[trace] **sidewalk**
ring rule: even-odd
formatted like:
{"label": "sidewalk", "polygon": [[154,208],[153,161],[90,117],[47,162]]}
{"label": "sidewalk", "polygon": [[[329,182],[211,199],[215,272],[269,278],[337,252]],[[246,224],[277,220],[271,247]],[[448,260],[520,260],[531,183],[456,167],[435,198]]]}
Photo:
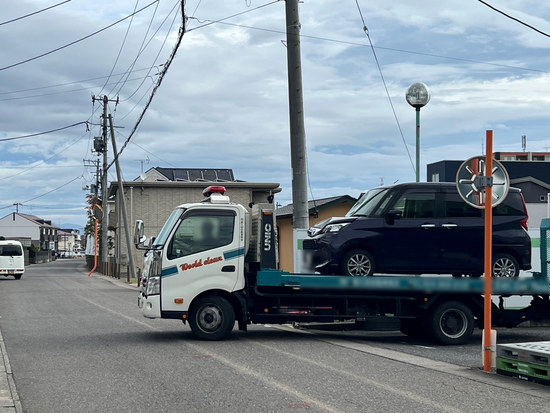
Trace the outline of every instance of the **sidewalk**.
{"label": "sidewalk", "polygon": [[4,343],[2,335],[0,330],[0,413],[22,413],[22,409],[13,379],[11,368]]}

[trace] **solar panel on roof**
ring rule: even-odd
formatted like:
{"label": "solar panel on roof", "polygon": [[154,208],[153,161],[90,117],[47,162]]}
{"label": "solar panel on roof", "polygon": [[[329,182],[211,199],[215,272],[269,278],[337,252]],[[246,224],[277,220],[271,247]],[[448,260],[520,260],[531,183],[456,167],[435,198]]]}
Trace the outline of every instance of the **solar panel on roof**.
{"label": "solar panel on roof", "polygon": [[181,180],[188,181],[189,179],[188,170],[182,169],[174,169],[173,172],[174,176],[174,180]]}
{"label": "solar panel on roof", "polygon": [[189,175],[189,180],[192,181],[203,180],[202,171],[198,170],[190,170],[188,171]]}
{"label": "solar panel on roof", "polygon": [[217,174],[215,170],[203,170],[203,178],[208,181],[216,181],[217,177]]}
{"label": "solar panel on roof", "polygon": [[234,180],[232,170],[226,169],[220,169],[222,170],[217,170],[217,178],[220,180],[228,181],[232,181]]}

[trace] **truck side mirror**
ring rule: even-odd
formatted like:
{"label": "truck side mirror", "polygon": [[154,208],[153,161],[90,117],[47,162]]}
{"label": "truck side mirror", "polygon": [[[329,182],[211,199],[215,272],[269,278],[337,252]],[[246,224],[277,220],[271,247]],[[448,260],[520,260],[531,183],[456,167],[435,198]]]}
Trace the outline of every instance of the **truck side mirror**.
{"label": "truck side mirror", "polygon": [[134,237],[134,244],[137,246],[142,244],[145,243],[146,239],[148,239],[144,235],[144,224],[142,220],[136,220],[135,224]]}
{"label": "truck side mirror", "polygon": [[390,225],[393,225],[396,219],[402,219],[403,211],[394,209],[387,212],[385,218],[386,222]]}

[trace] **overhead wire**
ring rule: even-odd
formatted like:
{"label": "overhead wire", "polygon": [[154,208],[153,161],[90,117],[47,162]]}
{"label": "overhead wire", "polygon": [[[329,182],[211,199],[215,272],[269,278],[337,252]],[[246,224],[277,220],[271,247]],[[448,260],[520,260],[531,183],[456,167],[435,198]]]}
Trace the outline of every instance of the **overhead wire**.
{"label": "overhead wire", "polygon": [[[177,17],[177,13],[175,13],[171,24],[163,41],[155,58],[153,62],[155,63],[159,57],[171,33],[172,29],[173,26]],[[152,68],[156,66],[153,64],[150,68],[145,78],[143,78],[141,83],[131,95],[124,99],[121,99],[121,101],[126,101],[130,99],[137,93],[144,83],[152,69]],[[120,91],[124,85],[123,84],[119,90]]]}
{"label": "overhead wire", "polygon": [[21,139],[38,136],[48,134],[59,131],[71,128],[82,124],[86,124],[88,130],[88,121],[81,121],[83,122],[78,122],[73,124],[58,128],[42,132],[26,135],[16,137],[4,138],[0,139],[0,142],[5,141],[9,141]]}
{"label": "overhead wire", "polygon": [[389,92],[382,70],[367,27],[364,18],[360,5],[358,0],[355,0],[360,16],[361,20],[363,24],[363,29],[368,39],[381,79],[395,119],[400,134],[412,167],[416,173],[416,168],[411,155],[406,141],[403,132]]}
{"label": "overhead wire", "polygon": [[174,59],[186,31],[185,28],[187,19],[185,15],[185,0],[181,0],[180,9],[181,9],[182,21],[175,44],[171,53],[163,67],[160,73],[156,83],[137,121],[127,139],[117,154],[115,154],[113,161],[108,166],[109,169],[122,153],[132,138],[142,121],[159,87],[160,87],[165,76]]}
{"label": "overhead wire", "polygon": [[[541,73],[550,73],[550,71],[511,65],[461,58],[422,52],[379,46],[374,46],[374,49],[379,50],[384,50],[396,52],[450,60],[458,61],[468,63],[482,64],[497,67]],[[354,46],[367,47],[371,47],[369,44],[322,37],[309,35],[299,34],[301,38],[324,41]],[[238,27],[267,32],[281,34],[286,34],[286,32],[280,30],[264,28],[240,24],[203,19],[202,22],[209,22],[236,27]],[[193,19],[199,21],[199,19],[190,16],[189,19]]]}
{"label": "overhead wire", "polygon": [[[177,168],[177,166],[159,157],[146,149],[133,141],[129,142],[131,143],[144,151],[150,155],[154,157],[172,167]],[[124,135],[120,134],[120,135],[124,137]]]}
{"label": "overhead wire", "polygon": [[23,19],[43,12],[54,8],[69,2],[72,0],[66,0],[61,2],[45,8],[39,10],[19,17],[6,21],[0,23],[0,26],[8,24],[13,22],[18,21]]}
{"label": "overhead wire", "polygon": [[122,22],[146,9],[161,0],[155,0],[134,13],[133,13],[107,26],[88,35],[76,40],[54,49],[49,51],[25,60],[6,66],[0,68],[0,72],[1,71],[8,69],[33,61],[51,54],[61,50],[78,43],[102,32]]}
{"label": "overhead wire", "polygon": [[[78,177],[74,178],[68,182],[42,194],[22,202],[18,203],[19,204],[25,204],[29,202],[37,199],[50,194],[70,184],[78,179],[82,178],[82,176],[76,176]],[[0,208],[0,209],[4,209],[12,207],[14,205],[8,205],[8,206]]]}
{"label": "overhead wire", "polygon": [[[156,15],[158,9],[159,3],[156,5],[148,25],[147,29],[143,38],[136,57],[134,59],[126,71],[125,75],[120,78],[117,84],[110,90],[109,94],[112,94],[117,87],[120,82],[126,77],[126,80],[132,71],[138,60],[141,55],[147,47],[149,43],[160,29],[168,17],[179,3],[177,0],[175,5],[162,22],[149,41],[144,47],[144,45]],[[118,95],[126,83],[125,79],[122,84],[116,93]],[[149,74],[151,69],[149,68],[147,75]]]}
{"label": "overhead wire", "polygon": [[[109,75],[98,95],[100,95],[109,82],[111,76],[115,69],[120,57],[128,36],[128,34],[132,25],[133,19],[138,6],[140,0],[136,0],[136,1],[132,15],[131,19],[130,20],[121,45],[119,49],[118,53]],[[157,8],[160,1],[160,0],[157,3]]]}
{"label": "overhead wire", "polygon": [[508,14],[483,0],[477,0],[481,3],[493,10],[503,15],[508,18],[521,24],[547,37],[550,37],[550,34],[547,33],[513,16],[509,14]]}

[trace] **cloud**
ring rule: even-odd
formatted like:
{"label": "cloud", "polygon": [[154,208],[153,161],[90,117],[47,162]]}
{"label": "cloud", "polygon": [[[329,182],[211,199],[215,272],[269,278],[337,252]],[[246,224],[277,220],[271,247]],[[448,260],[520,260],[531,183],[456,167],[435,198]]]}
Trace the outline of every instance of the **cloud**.
{"label": "cloud", "polygon": [[[360,2],[374,46],[405,50],[411,53],[375,49],[404,137],[401,137],[354,1],[334,7],[330,0],[301,3],[302,35],[302,51],[304,105],[311,189],[315,197],[349,194],[354,196],[376,185],[415,180],[408,152],[414,154],[415,112],[403,99],[407,87],[418,80],[429,84],[433,99],[421,113],[422,175],[427,163],[449,158],[462,159],[480,153],[485,129],[495,128],[495,149],[520,150],[520,135],[527,134],[530,148],[541,150],[550,145],[546,118],[549,110],[548,72],[549,57],[540,51],[550,46],[550,40],[476,2],[426,0],[421,4],[382,1]],[[186,12],[191,17],[183,43],[136,136],[120,158],[125,179],[130,180],[140,175],[140,160],[150,159],[148,166],[233,168],[238,179],[282,183],[279,203],[291,202],[288,98],[284,1],[193,31],[207,20],[217,20],[264,4],[254,1],[248,9],[243,1],[201,2],[187,1]],[[101,105],[92,103],[91,96],[106,93],[114,100],[119,93],[119,103],[109,102],[109,112],[114,113],[119,148],[127,137],[141,111],[159,71],[175,42],[180,17],[169,31],[174,14],[168,15],[176,2],[163,1],[135,17],[119,57],[129,20],[85,41],[41,59],[0,72],[0,137],[17,136],[52,129],[91,118],[89,134],[83,126],[26,140],[0,142],[0,180],[3,212],[10,213],[10,205],[46,193],[82,175],[78,180],[30,203],[35,214],[82,224],[86,219],[83,187],[95,181],[94,170],[83,165],[82,159],[98,160],[91,150],[93,137],[100,135]],[[83,4],[71,2],[34,17],[0,27],[5,41],[0,52],[0,61],[10,64],[32,57],[98,30],[133,11],[134,2],[97,0]],[[498,4],[506,11],[544,30],[549,30],[550,7],[543,2],[507,1]],[[40,0],[4,0],[7,20],[50,5]],[[112,76],[106,89],[101,90],[110,72],[122,73],[133,66],[134,71],[127,81],[120,75]],[[514,68],[475,63],[471,61],[489,62]],[[423,55],[418,53],[441,55],[451,59]],[[138,56],[143,43],[148,47]],[[43,87],[76,82],[66,86]],[[33,166],[29,171],[7,178]],[[29,213],[30,206],[19,207]]]}

